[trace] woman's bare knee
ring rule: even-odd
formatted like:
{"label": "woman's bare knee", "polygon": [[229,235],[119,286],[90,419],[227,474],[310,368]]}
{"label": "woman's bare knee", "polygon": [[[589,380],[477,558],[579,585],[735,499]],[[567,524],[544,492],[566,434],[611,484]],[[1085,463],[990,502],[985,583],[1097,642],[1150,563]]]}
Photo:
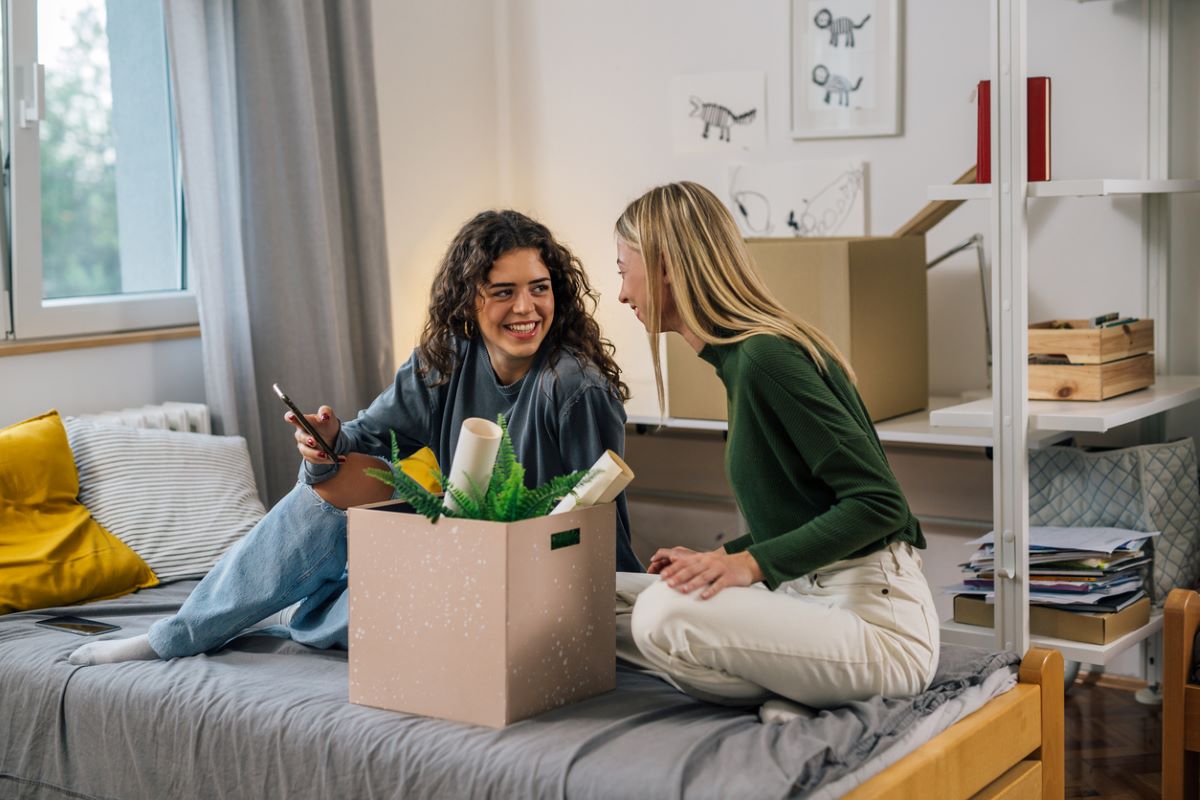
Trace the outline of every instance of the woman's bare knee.
{"label": "woman's bare knee", "polygon": [[388,465],[382,459],[359,453],[346,454],[346,461],[340,465],[337,475],[327,481],[314,485],[313,488],[321,498],[335,507],[343,509],[358,505],[387,500],[392,497],[392,487],[366,474],[366,468],[380,468],[387,469]]}

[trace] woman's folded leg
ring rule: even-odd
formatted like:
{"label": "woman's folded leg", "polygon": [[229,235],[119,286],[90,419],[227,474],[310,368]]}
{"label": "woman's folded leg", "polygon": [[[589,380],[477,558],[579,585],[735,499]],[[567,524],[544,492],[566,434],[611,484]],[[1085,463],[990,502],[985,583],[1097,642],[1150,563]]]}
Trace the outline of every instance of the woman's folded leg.
{"label": "woman's folded leg", "polygon": [[324,583],[341,581],[346,571],[346,513],[321,499],[310,486],[300,483],[271,509],[248,534],[236,543],[197,586],[176,614],[156,622],[144,636],[95,642],[80,648],[70,655],[72,664],[94,664],[137,659],[172,658],[197,654],[220,647],[248,626],[319,591]]}

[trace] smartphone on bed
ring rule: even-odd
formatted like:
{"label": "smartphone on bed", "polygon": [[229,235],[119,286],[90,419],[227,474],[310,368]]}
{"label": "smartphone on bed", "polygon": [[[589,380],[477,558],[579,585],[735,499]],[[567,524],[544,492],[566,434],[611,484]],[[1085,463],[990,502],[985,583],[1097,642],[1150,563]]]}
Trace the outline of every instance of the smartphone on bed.
{"label": "smartphone on bed", "polygon": [[323,438],[307,418],[286,394],[276,382],[273,386],[273,390],[291,411],[300,427],[316,442],[317,448],[323,451],[332,463],[338,463],[339,459],[334,450]]}
{"label": "smartphone on bed", "polygon": [[120,630],[120,626],[110,624],[75,616],[65,615],[38,620],[35,624],[43,627],[56,629],[83,636],[92,636]]}

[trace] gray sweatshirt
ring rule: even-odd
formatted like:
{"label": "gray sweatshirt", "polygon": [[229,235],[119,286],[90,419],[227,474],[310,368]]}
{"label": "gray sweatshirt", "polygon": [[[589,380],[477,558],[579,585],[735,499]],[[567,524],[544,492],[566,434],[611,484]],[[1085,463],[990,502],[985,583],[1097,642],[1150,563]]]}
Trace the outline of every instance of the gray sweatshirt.
{"label": "gray sweatshirt", "polygon": [[[457,366],[447,383],[430,388],[416,371],[416,352],[400,368],[393,383],[354,419],[343,423],[333,449],[339,454],[358,452],[386,458],[390,457],[390,432],[395,431],[400,453],[409,454],[425,446],[432,448],[442,472],[448,475],[463,420],[473,416],[495,421],[498,414],[504,413],[517,459],[526,470],[526,484],[532,488],[558,475],[589,468],[609,448],[623,457],[625,413],[622,403],[594,365],[584,366],[570,353],[561,353],[554,364],[548,363],[544,349],[526,376],[508,386],[499,384],[482,340],[461,341]],[[617,498],[616,567],[618,571],[643,571],[631,549],[627,503],[624,493]],[[302,475],[309,484],[329,479],[337,467],[304,463]]]}

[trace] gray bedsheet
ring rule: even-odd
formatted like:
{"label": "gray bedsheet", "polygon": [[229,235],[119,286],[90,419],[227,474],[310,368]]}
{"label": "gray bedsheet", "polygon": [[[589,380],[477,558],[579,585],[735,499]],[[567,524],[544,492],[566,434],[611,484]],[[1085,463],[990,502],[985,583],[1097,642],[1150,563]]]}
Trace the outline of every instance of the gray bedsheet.
{"label": "gray bedsheet", "polygon": [[[914,699],[856,703],[784,724],[761,725],[755,709],[730,709],[692,700],[654,677],[619,666],[616,691],[497,730],[361,707],[347,702],[347,661],[345,652],[315,650],[265,635],[244,636],[214,655],[186,659],[76,668],[65,659],[82,638],[33,626],[35,620],[65,608],[0,616],[0,798],[170,798],[468,798],[791,797],[837,778],[890,745],[914,719],[999,668],[1016,663],[1016,655],[945,647],[935,687]],[[73,609],[74,613],[123,625],[122,635],[144,632],[152,621],[175,609],[195,583],[180,583]]]}

